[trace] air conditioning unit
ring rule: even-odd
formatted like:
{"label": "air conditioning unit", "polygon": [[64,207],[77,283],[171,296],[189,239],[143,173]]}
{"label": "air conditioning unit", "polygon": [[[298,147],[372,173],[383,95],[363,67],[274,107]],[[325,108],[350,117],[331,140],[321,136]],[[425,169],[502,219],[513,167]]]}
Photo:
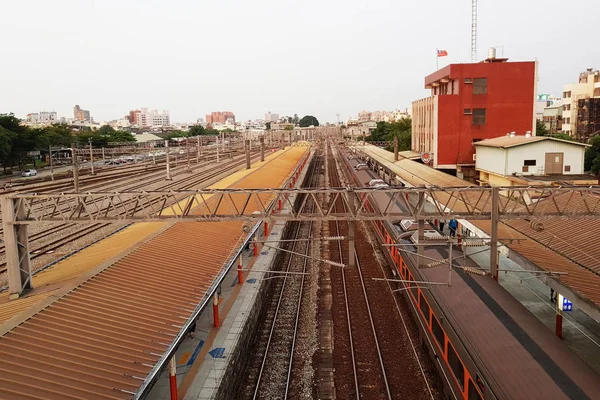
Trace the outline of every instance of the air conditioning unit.
{"label": "air conditioning unit", "polygon": [[464,115],[472,115],[472,109],[467,108],[465,109],[464,110]]}
{"label": "air conditioning unit", "polygon": [[473,162],[476,162],[476,154],[473,154],[473,158],[472,156]]}
{"label": "air conditioning unit", "polygon": [[465,78],[465,79],[464,83],[467,84],[471,84],[473,83],[472,78]]}

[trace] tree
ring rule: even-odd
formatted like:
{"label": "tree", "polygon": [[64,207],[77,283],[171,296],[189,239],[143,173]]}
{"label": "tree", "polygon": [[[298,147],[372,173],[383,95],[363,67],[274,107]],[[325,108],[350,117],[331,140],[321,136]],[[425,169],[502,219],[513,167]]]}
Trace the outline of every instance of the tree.
{"label": "tree", "polygon": [[547,128],[543,121],[542,121],[538,119],[536,121],[536,135],[539,136],[549,136],[551,133]]}
{"label": "tree", "polygon": [[[396,136],[398,139],[398,145],[399,151],[411,150],[411,138],[412,122],[411,118],[404,118],[396,122],[378,122],[376,127],[365,140],[368,141],[393,141]],[[387,150],[393,150],[393,146],[389,146]]]}
{"label": "tree", "polygon": [[549,137],[550,137],[563,140],[571,141],[575,141],[575,139],[569,135],[565,133],[558,133],[554,134],[550,134]]}
{"label": "tree", "polygon": [[291,117],[287,117],[287,122],[291,124],[292,122],[293,124],[293,118]]}
{"label": "tree", "polygon": [[189,129],[189,136],[199,136],[206,135],[206,131],[204,127],[201,125],[191,125]]}
{"label": "tree", "polygon": [[300,119],[299,124],[300,127],[307,127],[311,126],[311,125],[316,127],[319,126],[319,122],[316,117],[309,115],[307,115]]}
{"label": "tree", "polygon": [[591,146],[586,150],[584,164],[584,171],[590,171],[595,175],[599,173],[600,169],[600,135],[596,135],[591,138],[589,142]]}

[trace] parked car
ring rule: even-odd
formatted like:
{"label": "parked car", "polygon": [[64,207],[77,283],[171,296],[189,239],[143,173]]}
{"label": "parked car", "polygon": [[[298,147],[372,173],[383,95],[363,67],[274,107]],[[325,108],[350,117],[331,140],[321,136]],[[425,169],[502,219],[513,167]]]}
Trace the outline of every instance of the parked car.
{"label": "parked car", "polygon": [[373,188],[388,187],[388,185],[381,179],[373,179],[371,180],[370,180],[368,185]]}
{"label": "parked car", "polygon": [[29,170],[24,170],[21,175],[24,177],[29,177],[37,175],[37,171],[34,169],[27,169]]}

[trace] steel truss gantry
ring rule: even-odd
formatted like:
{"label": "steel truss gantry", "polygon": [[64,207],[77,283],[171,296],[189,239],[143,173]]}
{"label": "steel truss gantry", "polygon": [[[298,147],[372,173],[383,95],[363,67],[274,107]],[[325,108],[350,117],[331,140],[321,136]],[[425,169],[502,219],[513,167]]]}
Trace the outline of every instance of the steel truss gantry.
{"label": "steel truss gantry", "polygon": [[[439,219],[491,220],[490,248],[491,252],[491,269],[497,265],[498,221],[510,219],[530,219],[533,226],[548,218],[577,219],[600,219],[600,186],[579,187],[575,186],[552,187],[546,186],[478,187],[349,188],[249,189],[212,189],[188,191],[113,193],[65,193],[31,194],[11,193],[2,197],[2,214],[10,294],[17,297],[32,287],[27,234],[27,225],[37,223],[84,223],[107,222],[180,221],[214,222],[238,220],[253,223],[259,222],[320,220],[373,221],[379,220],[392,221],[411,219],[419,221]],[[346,212],[335,211],[333,206],[338,200],[344,203]],[[291,195],[302,195],[302,202],[298,207],[294,207]],[[305,207],[310,198],[315,204],[314,208]],[[288,211],[278,212],[285,207]]]}

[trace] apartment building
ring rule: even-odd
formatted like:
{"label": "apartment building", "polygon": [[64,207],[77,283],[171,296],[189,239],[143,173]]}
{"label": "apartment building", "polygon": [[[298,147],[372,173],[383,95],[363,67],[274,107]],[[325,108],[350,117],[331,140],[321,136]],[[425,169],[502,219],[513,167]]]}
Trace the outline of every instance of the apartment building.
{"label": "apartment building", "polygon": [[82,109],[79,105],[75,105],[74,110],[74,119],[75,121],[90,122],[92,121],[90,113],[90,112],[91,111]]}
{"label": "apartment building", "polygon": [[[133,123],[140,127],[157,127],[170,126],[170,114],[168,110],[150,110],[150,111],[146,108],[141,108],[141,110],[135,110],[133,118],[134,122]],[[130,111],[130,119],[132,117]]]}
{"label": "apartment building", "polygon": [[235,124],[235,116],[232,112],[228,111],[224,111],[222,112],[212,112],[211,114],[207,114],[206,117],[206,121],[209,125],[210,124],[216,123],[225,124],[229,122],[231,124]]}
{"label": "apartment building", "polygon": [[529,132],[535,135],[535,113],[537,62],[510,62],[505,58],[497,58],[492,50],[488,59],[478,63],[448,65],[425,78],[425,88],[431,90],[431,96],[412,103],[412,150],[421,153],[426,153],[434,168],[454,170],[458,176],[468,178],[475,176],[475,149],[472,143],[504,135],[509,132],[517,132],[521,134]]}
{"label": "apartment building", "polygon": [[265,114],[265,123],[268,122],[278,122],[279,118],[279,114],[269,112]]}
{"label": "apartment building", "polygon": [[600,96],[600,71],[589,68],[580,74],[578,82],[564,86],[563,99],[562,132],[568,134],[579,141],[587,142],[591,136],[600,133],[600,111],[598,107]]}
{"label": "apartment building", "polygon": [[53,123],[58,121],[57,113],[53,111],[53,112],[42,111],[40,112],[27,114],[26,122],[35,124],[36,123]]}

